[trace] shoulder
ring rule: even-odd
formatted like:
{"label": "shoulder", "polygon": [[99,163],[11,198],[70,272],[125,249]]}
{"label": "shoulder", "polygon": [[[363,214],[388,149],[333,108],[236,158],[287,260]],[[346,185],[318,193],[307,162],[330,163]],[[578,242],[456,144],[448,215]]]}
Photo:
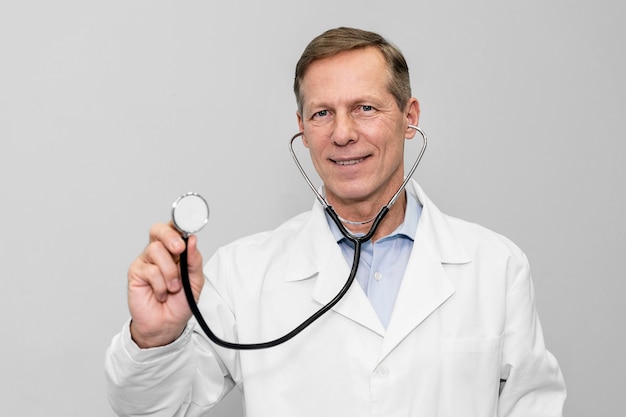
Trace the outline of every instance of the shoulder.
{"label": "shoulder", "polygon": [[303,228],[311,218],[311,211],[307,211],[299,214],[293,217],[271,230],[255,233],[235,240],[230,243],[219,248],[214,256],[227,256],[231,257],[248,256],[271,257],[277,253],[284,253],[290,245],[302,232]]}
{"label": "shoulder", "polygon": [[307,249],[306,243],[312,239],[308,230],[311,226],[311,212],[304,212],[288,220],[272,230],[256,233],[236,240],[218,249],[208,261],[204,268],[205,277],[224,294],[229,293],[240,293],[260,291],[267,279],[283,280],[292,258],[299,253],[311,254]]}
{"label": "shoulder", "polygon": [[510,239],[502,234],[477,223],[443,213],[428,197],[418,185],[414,183],[414,190],[423,206],[422,216],[425,222],[424,227],[429,236],[442,252],[452,247],[458,248],[462,247],[467,254],[473,258],[477,254],[486,254],[490,256],[512,256],[524,259],[525,256],[520,248]]}
{"label": "shoulder", "polygon": [[460,239],[462,239],[466,246],[480,248],[480,247],[513,254],[519,256],[524,256],[522,251],[519,246],[510,239],[502,234],[474,222],[443,214],[454,231]]}
{"label": "shoulder", "polygon": [[501,234],[476,223],[450,216],[444,215],[455,235],[460,241],[474,266],[476,272],[485,275],[489,275],[488,271],[506,276],[510,282],[517,281],[521,277],[524,282],[530,277],[530,265],[527,257],[523,250],[509,238]]}
{"label": "shoulder", "polygon": [[234,241],[225,246],[227,248],[252,247],[257,246],[266,246],[271,243],[278,241],[283,241],[292,238],[302,230],[302,228],[311,217],[311,212],[307,211],[297,215],[284,222],[274,229],[252,234]]}

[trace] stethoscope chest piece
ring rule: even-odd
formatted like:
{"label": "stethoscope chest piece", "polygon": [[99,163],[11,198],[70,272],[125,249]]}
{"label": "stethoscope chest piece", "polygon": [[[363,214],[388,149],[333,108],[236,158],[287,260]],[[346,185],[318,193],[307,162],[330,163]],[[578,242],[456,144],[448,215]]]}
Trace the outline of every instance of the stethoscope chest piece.
{"label": "stethoscope chest piece", "polygon": [[172,205],[172,221],[175,227],[185,236],[199,232],[208,222],[209,214],[209,208],[208,204],[204,198],[198,194],[190,192],[179,197]]}

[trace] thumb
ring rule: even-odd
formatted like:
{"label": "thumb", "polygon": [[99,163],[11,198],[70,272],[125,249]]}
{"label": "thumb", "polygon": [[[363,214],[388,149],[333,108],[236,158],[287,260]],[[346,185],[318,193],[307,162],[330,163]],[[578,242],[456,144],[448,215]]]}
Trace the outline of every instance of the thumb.
{"label": "thumb", "polygon": [[190,282],[196,301],[198,300],[204,282],[203,267],[203,261],[202,256],[197,247],[197,238],[195,235],[191,235],[188,240],[187,247],[187,263]]}

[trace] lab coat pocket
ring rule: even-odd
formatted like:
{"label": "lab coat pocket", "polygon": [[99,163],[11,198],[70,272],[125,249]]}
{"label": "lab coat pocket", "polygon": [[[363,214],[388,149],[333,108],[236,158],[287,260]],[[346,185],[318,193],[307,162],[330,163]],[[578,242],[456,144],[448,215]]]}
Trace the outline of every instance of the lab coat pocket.
{"label": "lab coat pocket", "polygon": [[497,337],[441,339],[441,385],[440,408],[439,417],[496,417],[500,377],[500,363],[502,352],[502,336]]}

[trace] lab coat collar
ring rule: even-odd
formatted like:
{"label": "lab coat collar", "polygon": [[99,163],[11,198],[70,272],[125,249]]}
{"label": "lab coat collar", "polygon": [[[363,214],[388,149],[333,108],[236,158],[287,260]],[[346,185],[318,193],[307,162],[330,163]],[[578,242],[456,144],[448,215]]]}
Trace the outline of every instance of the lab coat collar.
{"label": "lab coat collar", "polygon": [[385,336],[381,353],[380,360],[390,353],[403,339],[454,294],[455,288],[448,278],[444,265],[449,264],[464,264],[472,262],[461,242],[450,227],[448,220],[424,193],[417,183],[413,182],[406,187],[416,195],[423,206],[412,251]]}
{"label": "lab coat collar", "polygon": [[[471,261],[463,246],[453,233],[446,218],[428,198],[416,182],[412,181],[407,186],[407,191],[415,195],[423,206],[415,237],[414,245],[390,323],[385,331],[365,294],[359,285],[352,285],[345,297],[335,306],[333,310],[385,337],[382,357],[389,353],[400,341],[454,293],[454,287],[447,278],[443,264],[463,264]],[[316,202],[309,217],[297,234],[290,249],[287,281],[294,282],[316,277],[312,298],[323,306],[336,295],[344,284],[350,272],[350,267],[347,263],[328,226],[322,206]]]}

